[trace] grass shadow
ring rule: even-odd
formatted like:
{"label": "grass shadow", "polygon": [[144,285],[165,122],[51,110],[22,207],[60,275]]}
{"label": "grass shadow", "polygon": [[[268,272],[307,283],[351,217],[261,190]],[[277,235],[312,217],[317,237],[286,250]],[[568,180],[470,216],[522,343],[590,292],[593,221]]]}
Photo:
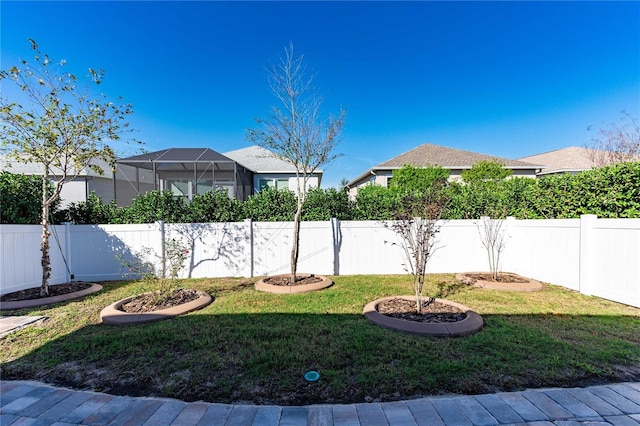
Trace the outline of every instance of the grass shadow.
{"label": "grass shadow", "polygon": [[[375,326],[358,314],[302,313],[215,313],[212,305],[201,311],[162,322],[126,327],[91,324],[33,346],[32,350],[2,363],[3,379],[42,379],[58,385],[136,396],[149,395],[176,398],[188,401],[202,400],[211,402],[298,405],[318,403],[346,403],[408,399],[423,395],[488,393],[539,387],[578,386],[617,381],[640,380],[640,355],[639,318],[630,316],[552,315],[483,315],[486,327],[477,334],[462,338],[434,338],[401,334]],[[45,334],[44,326],[35,326],[5,338],[3,346],[24,344]],[[302,376],[309,370],[321,372],[320,381],[307,383]]]}

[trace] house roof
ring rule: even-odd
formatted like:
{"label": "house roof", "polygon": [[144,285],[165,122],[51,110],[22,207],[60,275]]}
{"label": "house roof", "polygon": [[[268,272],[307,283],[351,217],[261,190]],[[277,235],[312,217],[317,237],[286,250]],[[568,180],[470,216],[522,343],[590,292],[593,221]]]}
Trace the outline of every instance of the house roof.
{"label": "house roof", "polygon": [[[43,174],[43,166],[37,162],[32,162],[20,161],[13,158],[10,158],[0,153],[0,170],[8,171],[8,172],[16,174],[33,175],[38,176]],[[87,167],[80,171],[78,175],[80,177],[105,177],[110,178],[112,174],[111,168],[107,162],[101,159],[95,158],[91,160],[91,164],[97,166],[102,169],[103,173],[101,174],[91,168]],[[54,176],[58,176],[62,174],[61,170],[54,167],[51,171]],[[74,171],[72,166],[69,171]]]}
{"label": "house roof", "polygon": [[125,158],[117,160],[117,163],[128,165],[151,170],[152,169],[167,171],[194,170],[192,168],[186,167],[187,163],[192,165],[202,163],[209,165],[213,163],[218,164],[235,164],[234,160],[208,148],[171,148],[167,149]]}
{"label": "house roof", "polygon": [[[255,173],[295,173],[296,169],[294,165],[280,158],[272,152],[264,148],[255,145],[244,148],[224,153],[224,155],[234,160]],[[313,173],[322,174],[322,170],[317,170]]]}
{"label": "house roof", "polygon": [[574,146],[521,158],[518,160],[537,163],[543,165],[543,171],[539,174],[545,174],[569,172],[575,172],[590,169],[597,166],[593,160],[593,154],[590,149]]}
{"label": "house roof", "polygon": [[507,168],[511,169],[530,170],[541,169],[540,165],[527,162],[456,149],[427,143],[426,143],[377,165],[367,171],[351,181],[348,185],[353,185],[377,170],[392,170],[399,169],[406,165],[411,165],[415,167],[424,167],[433,165],[440,166],[446,169],[469,169],[475,164],[482,161],[497,161],[503,164]]}
{"label": "house roof", "polygon": [[417,167],[436,165],[446,168],[453,169],[467,169],[478,162],[485,161],[497,161],[512,169],[526,169],[539,168],[539,166],[528,162],[514,160],[478,153],[426,143],[380,164],[375,168],[400,168],[406,165],[411,165]]}
{"label": "house roof", "polygon": [[248,147],[227,152],[224,155],[232,159],[241,164],[255,173],[268,173],[283,172],[290,173],[295,172],[295,167],[294,165],[279,158],[272,152],[264,148],[257,146]]}

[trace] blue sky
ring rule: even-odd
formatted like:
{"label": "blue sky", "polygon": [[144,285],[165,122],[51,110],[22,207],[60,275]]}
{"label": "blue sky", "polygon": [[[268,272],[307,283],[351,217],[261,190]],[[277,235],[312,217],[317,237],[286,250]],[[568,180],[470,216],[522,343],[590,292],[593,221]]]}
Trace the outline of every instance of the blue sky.
{"label": "blue sky", "polygon": [[326,112],[347,111],[346,124],[338,150],[343,156],[325,169],[324,186],[337,186],[342,178],[353,179],[373,166],[425,142],[509,158],[517,158],[570,146],[583,146],[594,134],[586,129],[618,120],[623,110],[640,117],[640,2],[167,2],[163,1],[123,2],[38,2],[0,1],[1,68],[6,69],[22,58],[32,59],[28,38],[36,39],[42,51],[57,59],[66,59],[69,70],[83,75],[88,67],[102,68],[107,72],[101,88],[112,100],[120,96],[136,109],[130,120],[148,151],[174,147],[207,147],[223,152],[247,146],[246,129],[255,126],[254,117],[268,117],[276,100],[268,89],[265,67],[276,62],[291,40],[315,75],[315,85],[324,98]]}

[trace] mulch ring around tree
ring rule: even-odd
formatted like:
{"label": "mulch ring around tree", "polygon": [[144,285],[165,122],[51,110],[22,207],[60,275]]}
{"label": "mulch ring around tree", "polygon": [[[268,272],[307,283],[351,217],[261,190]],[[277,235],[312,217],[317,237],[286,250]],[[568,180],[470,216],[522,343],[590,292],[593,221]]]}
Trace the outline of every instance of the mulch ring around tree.
{"label": "mulch ring around tree", "polygon": [[322,277],[311,274],[312,275],[297,275],[295,281],[291,281],[291,277],[290,273],[285,275],[280,275],[268,277],[263,280],[267,284],[279,286],[296,286],[312,284],[321,282],[323,279]]}
{"label": "mulch ring around tree", "polygon": [[40,296],[40,287],[25,289],[3,295],[0,299],[1,305],[1,309],[8,310],[28,308],[57,303],[80,298],[93,293],[100,291],[103,287],[99,284],[83,282],[71,282],[62,284],[52,285],[49,286],[49,296],[44,297]]}
{"label": "mulch ring around tree", "polygon": [[363,310],[363,314],[366,319],[376,325],[398,332],[427,336],[444,337],[455,337],[471,335],[482,329],[484,322],[480,315],[463,305],[444,299],[425,298],[421,313],[417,314],[415,296],[391,296],[376,300],[367,304]]}
{"label": "mulch ring around tree", "polygon": [[104,308],[100,313],[100,318],[103,323],[114,325],[131,325],[147,323],[168,319],[201,309],[213,302],[213,297],[202,291],[191,289],[175,289],[164,293],[160,292],[145,293],[119,300]]}
{"label": "mulch ring around tree", "polygon": [[[90,288],[92,284],[83,282],[73,282],[49,286],[49,297],[64,295],[81,291]],[[0,296],[0,302],[20,301],[43,298],[40,294],[40,287],[31,288],[17,291]]]}
{"label": "mulch ring around tree", "polygon": [[455,306],[437,302],[432,298],[427,298],[422,303],[421,313],[418,314],[416,308],[416,302],[401,298],[393,298],[378,304],[377,309],[380,314],[393,318],[401,319],[425,323],[447,323],[456,322],[464,320],[467,316],[465,312]]}
{"label": "mulch ring around tree", "polygon": [[496,290],[522,292],[530,292],[541,291],[543,288],[541,283],[536,280],[525,277],[512,273],[507,273],[503,272],[499,273],[497,279],[493,279],[490,273],[482,272],[468,272],[466,273],[460,273],[456,274],[456,279],[460,282],[464,284],[487,289]]}
{"label": "mulch ring around tree", "polygon": [[201,292],[193,289],[177,289],[169,291],[164,294],[159,292],[140,294],[121,306],[121,310],[128,313],[143,313],[161,310],[173,307],[187,303],[197,299],[201,296]]}
{"label": "mulch ring around tree", "polygon": [[296,274],[296,281],[291,281],[291,274],[282,274],[273,276],[266,277],[256,282],[255,286],[256,290],[278,294],[303,293],[321,290],[334,285],[333,281],[322,275],[308,274]]}

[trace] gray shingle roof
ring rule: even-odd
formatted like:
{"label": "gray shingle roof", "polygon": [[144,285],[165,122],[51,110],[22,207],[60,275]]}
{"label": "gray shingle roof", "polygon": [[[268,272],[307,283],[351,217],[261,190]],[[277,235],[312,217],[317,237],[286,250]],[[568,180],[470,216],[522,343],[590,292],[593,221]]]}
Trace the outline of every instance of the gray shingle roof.
{"label": "gray shingle roof", "polygon": [[[25,162],[19,161],[13,158],[8,158],[0,152],[0,169],[12,173],[17,174],[34,175],[38,176],[43,174],[43,167],[40,163],[34,162]],[[77,176],[83,176],[104,177],[111,178],[112,174],[111,166],[104,160],[95,158],[90,163],[99,167],[103,170],[103,173],[101,174],[88,167],[84,168]],[[53,167],[51,171],[55,176],[61,175],[61,170]],[[70,166],[69,171],[73,173],[76,170]]]}
{"label": "gray shingle roof", "polygon": [[587,148],[575,147],[569,147],[561,149],[521,158],[518,160],[529,162],[533,162],[543,165],[543,173],[572,172],[591,169],[596,166]]}
{"label": "gray shingle roof", "polygon": [[148,164],[152,162],[172,162],[176,163],[185,162],[232,162],[232,159],[226,157],[215,151],[208,148],[171,148],[162,150],[120,159],[117,160],[118,163],[134,165],[138,167],[144,167],[140,165]]}
{"label": "gray shingle roof", "polygon": [[477,163],[483,161],[497,161],[510,168],[538,168],[535,164],[527,162],[461,150],[427,143],[426,143],[380,164],[375,168],[400,168],[407,164],[417,167],[436,165],[446,168],[468,168]]}
{"label": "gray shingle roof", "polygon": [[224,153],[226,157],[230,158],[256,173],[275,173],[280,172],[295,173],[295,168],[292,164],[280,159],[272,152],[264,148],[257,146],[248,147]]}

